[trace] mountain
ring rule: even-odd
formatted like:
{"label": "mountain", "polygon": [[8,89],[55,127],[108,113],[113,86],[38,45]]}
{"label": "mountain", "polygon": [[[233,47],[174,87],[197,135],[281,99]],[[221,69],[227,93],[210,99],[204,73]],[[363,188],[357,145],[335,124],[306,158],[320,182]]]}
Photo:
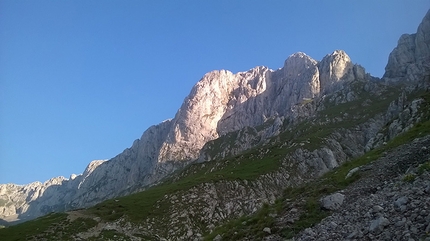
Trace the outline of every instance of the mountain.
{"label": "mountain", "polygon": [[[405,156],[409,138],[416,138],[412,146],[423,159],[418,163],[405,159],[411,168],[425,162],[428,154],[425,149],[429,133],[430,43],[430,10],[419,26],[416,34],[401,36],[397,46],[389,56],[383,79],[370,76],[362,66],[353,63],[344,51],[337,50],[318,61],[301,52],[293,54],[286,59],[283,67],[277,70],[259,67],[234,74],[225,70],[208,72],[193,88],[174,117],[150,128],[130,147],[112,159],[91,162],[82,175],[54,178],[42,184],[37,182],[22,186],[11,184],[0,185],[0,218],[7,220],[12,218],[31,219],[48,213],[92,207],[86,210],[71,211],[66,214],[54,214],[15,227],[27,228],[25,233],[36,239],[50,235],[55,238],[87,239],[92,237],[107,238],[112,234],[125,239],[174,240],[200,240],[204,235],[219,240],[227,235],[249,238],[254,231],[261,235],[273,233],[270,227],[291,227],[291,234],[308,226],[299,222],[314,212],[317,220],[328,214],[316,209],[315,198],[360,182],[359,170],[379,170],[378,175],[384,175],[384,166],[381,158],[397,152]],[[36,223],[50,225],[41,227],[45,233],[27,227]],[[309,228],[308,233],[301,233],[303,240],[313,236]],[[377,219],[381,223],[377,228],[389,226],[384,219]],[[286,207],[297,210],[287,214],[281,210]],[[339,193],[329,199],[341,199],[345,194]],[[414,234],[423,233],[424,228],[420,226]],[[231,234],[224,229],[238,230]],[[10,227],[4,232],[15,229]],[[348,174],[352,179],[344,178]]]}
{"label": "mountain", "polygon": [[294,115],[291,108],[300,103],[314,99],[326,93],[332,92],[342,84],[357,79],[371,79],[361,66],[352,64],[350,58],[344,51],[336,50],[319,62],[303,53],[297,53],[289,56],[281,69],[274,71],[264,67],[257,67],[247,71],[234,74],[226,70],[208,72],[193,88],[172,120],[165,121],[146,130],[140,139],[136,140],[130,148],[108,161],[92,161],[82,175],[72,176],[68,179],[61,177],[54,178],[44,183],[37,182],[22,186],[10,184],[0,186],[0,195],[3,206],[0,210],[0,217],[17,215],[22,219],[32,218],[52,212],[88,207],[107,199],[128,194],[157,182],[174,171],[196,160],[205,161],[206,153],[201,153],[203,146],[209,142],[229,133],[248,127],[254,127],[274,121],[274,125],[263,139],[267,139],[279,132],[279,125],[285,117]]}

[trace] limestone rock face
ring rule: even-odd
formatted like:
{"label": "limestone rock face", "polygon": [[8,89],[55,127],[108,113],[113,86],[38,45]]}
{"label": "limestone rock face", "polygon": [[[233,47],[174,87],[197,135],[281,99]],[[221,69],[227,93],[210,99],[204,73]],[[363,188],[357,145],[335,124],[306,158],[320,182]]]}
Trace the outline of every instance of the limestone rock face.
{"label": "limestone rock face", "polygon": [[[230,132],[247,127],[260,125],[270,118],[285,115],[290,112],[290,108],[306,99],[312,99],[320,94],[320,80],[319,71],[317,66],[318,62],[305,54],[300,52],[292,55],[286,60],[283,68],[276,71],[271,70],[266,67],[257,67],[245,72],[234,74],[228,71],[213,71],[207,74],[195,85],[172,121],[172,126],[166,140],[162,145],[158,161],[162,162],[170,160],[190,160],[199,158],[199,152],[206,143]],[[335,63],[331,64],[337,68]],[[350,59],[344,54],[348,60]]]}
{"label": "limestone rock face", "polygon": [[384,77],[392,78],[395,77],[406,77],[409,66],[415,62],[415,58],[414,54],[415,50],[415,34],[409,35],[411,34],[403,34],[400,38],[397,46],[390,55],[389,58],[388,63],[385,69],[386,71]]}
{"label": "limestone rock face", "polygon": [[335,89],[340,80],[350,81],[354,79],[353,65],[348,55],[344,51],[340,50],[335,50],[331,55],[326,55],[323,59],[319,64],[319,70],[321,74],[320,79],[321,85],[321,89],[323,93],[327,93]]}
{"label": "limestone rock face", "polygon": [[387,65],[386,64],[385,70],[384,79],[391,81],[409,81],[416,82],[422,80],[422,78],[428,74],[430,70],[430,9],[419,26],[416,34],[405,34],[400,37],[397,47],[390,53]]}

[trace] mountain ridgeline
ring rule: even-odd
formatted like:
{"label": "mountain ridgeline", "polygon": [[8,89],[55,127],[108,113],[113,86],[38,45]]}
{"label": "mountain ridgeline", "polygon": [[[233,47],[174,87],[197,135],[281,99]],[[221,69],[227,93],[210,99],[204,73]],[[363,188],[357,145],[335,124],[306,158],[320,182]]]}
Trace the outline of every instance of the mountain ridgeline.
{"label": "mountain ridgeline", "polygon": [[[319,62],[303,53],[292,54],[286,61],[283,68],[274,71],[264,67],[257,67],[245,72],[234,74],[226,70],[208,72],[193,88],[172,120],[167,120],[146,130],[140,139],[136,140],[130,148],[108,161],[92,161],[83,174],[66,179],[62,177],[54,178],[42,184],[38,182],[23,186],[9,184],[0,186],[0,194],[5,206],[0,211],[0,215],[26,215],[34,217],[56,211],[88,207],[107,199],[131,193],[141,188],[155,183],[174,171],[195,160],[204,161],[211,159],[203,146],[210,146],[210,142],[227,134],[247,127],[255,127],[269,122],[274,124],[264,129],[264,139],[277,135],[285,118],[296,118],[293,107],[321,96],[325,93],[331,93],[345,84],[355,80],[368,81],[372,79],[361,66],[353,64],[345,52],[337,50]],[[246,150],[249,144],[240,149]],[[230,150],[237,153],[242,150]],[[21,200],[24,202],[17,202],[13,200]]]}
{"label": "mountain ridgeline", "polygon": [[[36,182],[26,185],[0,184],[0,218],[6,220],[22,219],[28,220],[53,212],[90,208],[81,215],[98,221],[91,228],[72,237],[76,238],[103,237],[103,230],[112,230],[132,240],[149,239],[154,240],[199,239],[232,219],[257,213],[265,204],[274,204],[287,188],[294,188],[316,179],[345,163],[360,157],[372,150],[383,147],[400,134],[408,132],[418,124],[428,121],[428,99],[421,96],[428,94],[430,82],[430,11],[419,26],[416,34],[402,35],[397,46],[389,56],[383,79],[370,76],[362,66],[353,63],[345,51],[337,50],[318,61],[301,52],[290,55],[285,61],[282,68],[274,70],[262,66],[234,74],[225,70],[209,72],[194,86],[173,119],[168,120],[147,129],[139,139],[117,156],[107,161],[92,161],[81,175],[73,175],[68,179],[61,177],[54,178],[44,183]],[[146,200],[144,205],[138,200]]]}

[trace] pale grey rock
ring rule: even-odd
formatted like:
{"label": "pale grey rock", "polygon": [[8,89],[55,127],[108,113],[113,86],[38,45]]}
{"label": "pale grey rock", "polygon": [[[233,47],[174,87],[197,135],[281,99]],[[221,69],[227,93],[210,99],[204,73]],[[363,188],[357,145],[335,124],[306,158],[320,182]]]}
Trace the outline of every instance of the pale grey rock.
{"label": "pale grey rock", "polygon": [[354,65],[353,67],[353,71],[355,78],[359,80],[363,80],[367,79],[366,73],[364,67],[363,67],[360,65]]}
{"label": "pale grey rock", "polygon": [[376,205],[372,207],[372,211],[375,213],[378,213],[384,210],[384,208],[379,205]]}
{"label": "pale grey rock", "polygon": [[340,50],[336,50],[331,54],[324,57],[318,65],[320,74],[320,78],[321,92],[326,93],[330,92],[334,90],[339,87],[338,83],[339,84],[341,80],[350,81],[354,79],[353,69],[353,65],[348,55],[344,51]]}
{"label": "pale grey rock", "polygon": [[221,241],[222,239],[221,235],[218,234],[213,240],[214,241]]}
{"label": "pale grey rock", "polygon": [[[394,82],[401,81],[407,81],[414,82],[421,81],[429,73],[430,69],[430,11],[428,11],[419,26],[416,34],[405,34],[401,36],[395,49],[390,53],[385,71],[384,78],[385,80]],[[424,81],[423,84],[427,84]]]}
{"label": "pale grey rock", "polygon": [[347,174],[345,178],[346,179],[350,178],[352,175],[360,170],[360,167],[356,167],[352,169],[347,173]]}
{"label": "pale grey rock", "polygon": [[335,210],[339,209],[342,204],[343,204],[345,197],[346,196],[340,193],[335,193],[330,195],[329,195],[322,198],[321,199],[320,201],[321,207],[327,210]]}
{"label": "pale grey rock", "polygon": [[405,196],[403,196],[399,198],[394,202],[394,208],[399,211],[405,211],[406,209],[406,205],[409,201],[409,199]]}
{"label": "pale grey rock", "polygon": [[389,220],[386,218],[382,216],[381,216],[371,222],[369,227],[369,231],[372,232],[377,233],[382,232],[382,231],[385,227],[386,226],[390,224]]}
{"label": "pale grey rock", "polygon": [[398,41],[397,46],[392,52],[389,57],[387,65],[385,71],[384,77],[390,78],[397,77],[403,77],[407,75],[407,71],[409,66],[415,62],[415,58],[414,54],[415,50],[415,34],[413,35],[407,34],[403,34]]}
{"label": "pale grey rock", "polygon": [[425,69],[423,69],[429,71],[430,63],[430,57],[429,59],[430,53],[430,10],[429,10],[418,27],[415,39],[415,47],[416,45],[415,54],[415,58],[419,64],[422,64]]}

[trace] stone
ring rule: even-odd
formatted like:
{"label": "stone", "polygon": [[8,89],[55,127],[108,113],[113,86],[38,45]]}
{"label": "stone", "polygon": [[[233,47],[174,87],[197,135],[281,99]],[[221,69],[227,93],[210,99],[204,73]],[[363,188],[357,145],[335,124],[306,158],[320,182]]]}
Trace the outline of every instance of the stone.
{"label": "stone", "polygon": [[377,233],[381,232],[384,228],[386,226],[390,223],[388,219],[384,217],[379,217],[371,222],[369,229],[370,232]]}
{"label": "stone", "polygon": [[384,208],[380,207],[382,206],[376,205],[372,207],[372,211],[375,213],[376,213],[380,212],[384,210]]}
{"label": "stone", "polygon": [[219,234],[217,235],[216,236],[213,240],[214,241],[221,241],[222,240],[222,236]]}
{"label": "stone", "polygon": [[342,204],[346,196],[340,193],[335,193],[324,197],[320,200],[320,203],[321,207],[327,210],[337,210]]}
{"label": "stone", "polygon": [[353,65],[348,55],[344,51],[340,50],[336,50],[331,54],[325,56],[318,65],[318,68],[320,73],[320,82],[322,93],[326,93],[330,92],[334,90],[338,87],[338,83],[345,79],[349,81],[353,79],[353,70],[352,72]]}
{"label": "stone", "polygon": [[269,227],[265,227],[263,230],[263,232],[267,232],[265,233],[271,234],[271,229]]}
{"label": "stone", "polygon": [[352,175],[360,170],[360,167],[356,167],[352,169],[347,173],[347,174],[345,178],[346,179],[350,178]]}
{"label": "stone", "polygon": [[407,204],[409,200],[406,196],[403,196],[399,198],[394,202],[394,206],[397,211],[402,211],[402,212],[406,210],[406,204]]}

